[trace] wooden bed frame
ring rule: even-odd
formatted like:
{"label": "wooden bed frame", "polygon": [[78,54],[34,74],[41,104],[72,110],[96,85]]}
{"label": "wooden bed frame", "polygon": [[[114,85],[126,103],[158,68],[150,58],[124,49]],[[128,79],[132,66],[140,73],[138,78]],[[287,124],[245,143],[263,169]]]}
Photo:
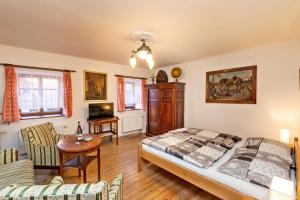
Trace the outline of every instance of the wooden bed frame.
{"label": "wooden bed frame", "polygon": [[[176,164],[162,158],[156,155],[146,151],[142,149],[142,145],[141,142],[138,146],[138,172],[141,172],[145,163],[149,162],[160,167],[169,172],[204,190],[222,199],[227,200],[253,200],[254,198],[246,195],[215,181],[204,176],[198,174],[188,169]],[[300,153],[298,141],[298,138],[294,138],[294,142],[293,147],[294,145],[296,163],[297,195],[297,199],[300,199]]]}

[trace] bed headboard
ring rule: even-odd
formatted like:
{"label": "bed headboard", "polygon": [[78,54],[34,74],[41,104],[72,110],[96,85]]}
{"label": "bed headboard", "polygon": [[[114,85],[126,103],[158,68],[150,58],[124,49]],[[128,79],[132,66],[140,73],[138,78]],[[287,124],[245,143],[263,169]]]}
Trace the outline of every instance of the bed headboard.
{"label": "bed headboard", "polygon": [[296,179],[297,195],[297,199],[300,200],[300,151],[299,146],[298,139],[296,136],[294,139],[294,146],[295,154],[296,170]]}

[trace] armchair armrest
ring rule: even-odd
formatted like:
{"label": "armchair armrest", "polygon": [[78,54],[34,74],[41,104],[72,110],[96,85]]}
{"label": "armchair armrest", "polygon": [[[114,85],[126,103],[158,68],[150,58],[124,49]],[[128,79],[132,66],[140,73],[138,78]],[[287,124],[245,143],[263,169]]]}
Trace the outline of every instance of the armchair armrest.
{"label": "armchair armrest", "polygon": [[18,151],[14,148],[10,148],[12,149],[8,149],[0,150],[0,165],[2,165],[12,163],[18,160]]}
{"label": "armchair armrest", "polygon": [[108,189],[109,195],[109,200],[123,200],[123,176],[124,175],[120,174],[116,176],[112,182]]}

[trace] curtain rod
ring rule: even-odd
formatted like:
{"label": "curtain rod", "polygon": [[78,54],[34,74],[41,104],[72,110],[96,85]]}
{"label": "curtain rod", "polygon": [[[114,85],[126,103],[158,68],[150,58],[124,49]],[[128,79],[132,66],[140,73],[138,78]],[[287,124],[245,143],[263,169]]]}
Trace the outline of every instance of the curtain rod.
{"label": "curtain rod", "polygon": [[114,76],[119,77],[129,78],[136,79],[147,79],[149,78],[141,77],[130,76],[122,75],[117,75],[117,74]]}
{"label": "curtain rod", "polygon": [[11,65],[17,68],[23,68],[30,69],[43,70],[52,71],[67,72],[77,72],[73,70],[63,69],[48,68],[40,67],[26,66],[22,65],[18,65],[6,63],[0,63],[0,65]]}

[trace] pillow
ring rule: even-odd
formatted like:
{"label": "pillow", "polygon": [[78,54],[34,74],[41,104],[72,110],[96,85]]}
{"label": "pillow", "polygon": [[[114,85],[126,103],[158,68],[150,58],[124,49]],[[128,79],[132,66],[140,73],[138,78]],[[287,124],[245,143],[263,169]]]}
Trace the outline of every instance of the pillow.
{"label": "pillow", "polygon": [[285,160],[290,164],[292,164],[291,149],[289,146],[280,142],[274,141],[276,140],[264,139],[259,148],[259,151],[263,152],[267,152],[271,154],[275,155]]}
{"label": "pillow", "polygon": [[272,180],[273,176],[277,176],[286,179],[290,179],[290,170],[292,162],[291,149],[288,145],[274,140],[262,138],[247,138],[246,142],[241,148],[237,148],[231,158],[226,162],[218,168],[218,171],[249,182],[269,188]]}

